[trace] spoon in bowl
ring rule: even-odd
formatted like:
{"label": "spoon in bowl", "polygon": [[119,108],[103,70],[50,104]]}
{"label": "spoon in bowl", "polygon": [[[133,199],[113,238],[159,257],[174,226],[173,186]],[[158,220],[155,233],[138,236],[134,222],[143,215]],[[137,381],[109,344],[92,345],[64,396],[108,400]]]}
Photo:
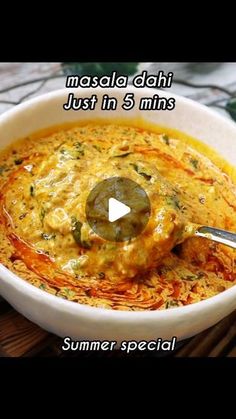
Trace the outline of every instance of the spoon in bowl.
{"label": "spoon in bowl", "polygon": [[200,226],[196,224],[190,223],[186,225],[184,234],[183,239],[181,242],[185,240],[185,238],[188,238],[194,236],[202,237],[225,245],[236,249],[236,233],[234,233],[224,230],[212,227],[206,226]]}

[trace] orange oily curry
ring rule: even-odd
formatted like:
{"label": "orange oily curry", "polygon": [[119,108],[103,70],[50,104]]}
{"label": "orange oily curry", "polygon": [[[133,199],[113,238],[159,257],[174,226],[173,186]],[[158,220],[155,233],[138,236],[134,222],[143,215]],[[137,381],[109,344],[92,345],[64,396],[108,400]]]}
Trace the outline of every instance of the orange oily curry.
{"label": "orange oily curry", "polygon": [[[86,125],[60,130],[52,134],[24,139],[2,152],[0,158],[0,216],[1,262],[12,271],[41,289],[70,300],[98,307],[126,310],[152,310],[184,305],[202,300],[225,290],[236,282],[234,250],[200,238],[190,238],[178,245],[183,239],[185,225],[188,221],[236,231],[236,189],[230,178],[217,167],[205,156],[179,139],[167,135],[129,126],[89,123]],[[86,200],[90,191],[98,182],[114,176],[125,177],[137,182],[148,194],[151,204],[151,215],[145,230],[137,237],[125,242],[108,242],[94,233],[87,222],[85,212]]]}

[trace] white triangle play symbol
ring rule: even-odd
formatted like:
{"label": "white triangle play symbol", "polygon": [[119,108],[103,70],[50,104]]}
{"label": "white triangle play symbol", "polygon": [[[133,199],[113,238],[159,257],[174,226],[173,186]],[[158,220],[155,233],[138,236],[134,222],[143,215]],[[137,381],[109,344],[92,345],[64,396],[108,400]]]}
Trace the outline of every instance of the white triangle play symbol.
{"label": "white triangle play symbol", "polygon": [[110,198],[108,204],[108,218],[110,222],[113,222],[121,218],[131,212],[131,208],[119,201],[113,198]]}

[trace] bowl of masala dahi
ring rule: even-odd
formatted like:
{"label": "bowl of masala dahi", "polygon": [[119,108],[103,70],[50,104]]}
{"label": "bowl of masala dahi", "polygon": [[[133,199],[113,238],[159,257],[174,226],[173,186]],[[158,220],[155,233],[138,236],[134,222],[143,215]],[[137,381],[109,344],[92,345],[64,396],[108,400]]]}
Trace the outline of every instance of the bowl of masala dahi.
{"label": "bowl of masala dahi", "polygon": [[[0,115],[0,294],[20,313],[43,328],[62,337],[68,336],[75,339],[123,341],[136,340],[170,339],[175,336],[180,340],[190,337],[212,326],[236,308],[236,254],[234,249],[201,237],[185,236],[187,222],[236,232],[236,125],[206,107],[186,98],[151,89],[129,87],[109,89],[63,89],[39,96]],[[167,100],[174,96],[175,109],[152,111],[138,109],[142,97],[152,97],[159,93]],[[62,107],[67,103],[69,92],[78,98],[89,98],[96,93],[97,101],[92,110],[66,110]],[[108,220],[109,196],[131,208],[131,214]],[[110,111],[100,110],[104,93],[117,99],[117,109]],[[128,111],[122,109],[123,100],[127,92],[133,95],[136,107]]]}

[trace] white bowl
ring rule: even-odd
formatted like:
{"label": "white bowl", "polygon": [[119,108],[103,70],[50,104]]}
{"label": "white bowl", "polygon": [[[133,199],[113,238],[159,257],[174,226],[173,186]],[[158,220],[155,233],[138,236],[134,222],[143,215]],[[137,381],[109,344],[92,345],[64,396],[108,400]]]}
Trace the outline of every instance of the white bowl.
{"label": "white bowl", "polygon": [[[206,300],[187,306],[160,311],[127,312],[96,308],[68,301],[49,294],[31,285],[8,270],[0,264],[0,293],[12,306],[26,317],[39,325],[43,328],[62,337],[69,336],[74,339],[109,340],[115,340],[119,343],[123,340],[155,340],[159,337],[166,339],[176,336],[180,340],[192,336],[213,325],[236,309],[236,286]],[[17,139],[44,128],[67,122],[96,118],[142,118],[158,125],[175,128],[195,137],[212,146],[225,158],[232,164],[236,165],[236,125],[202,105],[182,97],[176,96],[176,108],[172,111],[140,111],[137,106],[132,110],[127,112],[121,109],[122,99],[127,91],[135,93],[136,105],[141,97],[157,94],[168,97],[174,95],[150,89],[135,89],[130,87],[126,89],[108,89],[104,90],[74,89],[75,96],[86,97],[96,93],[99,99],[95,111],[64,111],[62,106],[67,100],[68,93],[74,90],[64,89],[40,96],[24,103],[7,112],[0,117],[0,134],[1,148]],[[116,111],[100,111],[101,96],[106,93],[118,99],[119,105]]]}

